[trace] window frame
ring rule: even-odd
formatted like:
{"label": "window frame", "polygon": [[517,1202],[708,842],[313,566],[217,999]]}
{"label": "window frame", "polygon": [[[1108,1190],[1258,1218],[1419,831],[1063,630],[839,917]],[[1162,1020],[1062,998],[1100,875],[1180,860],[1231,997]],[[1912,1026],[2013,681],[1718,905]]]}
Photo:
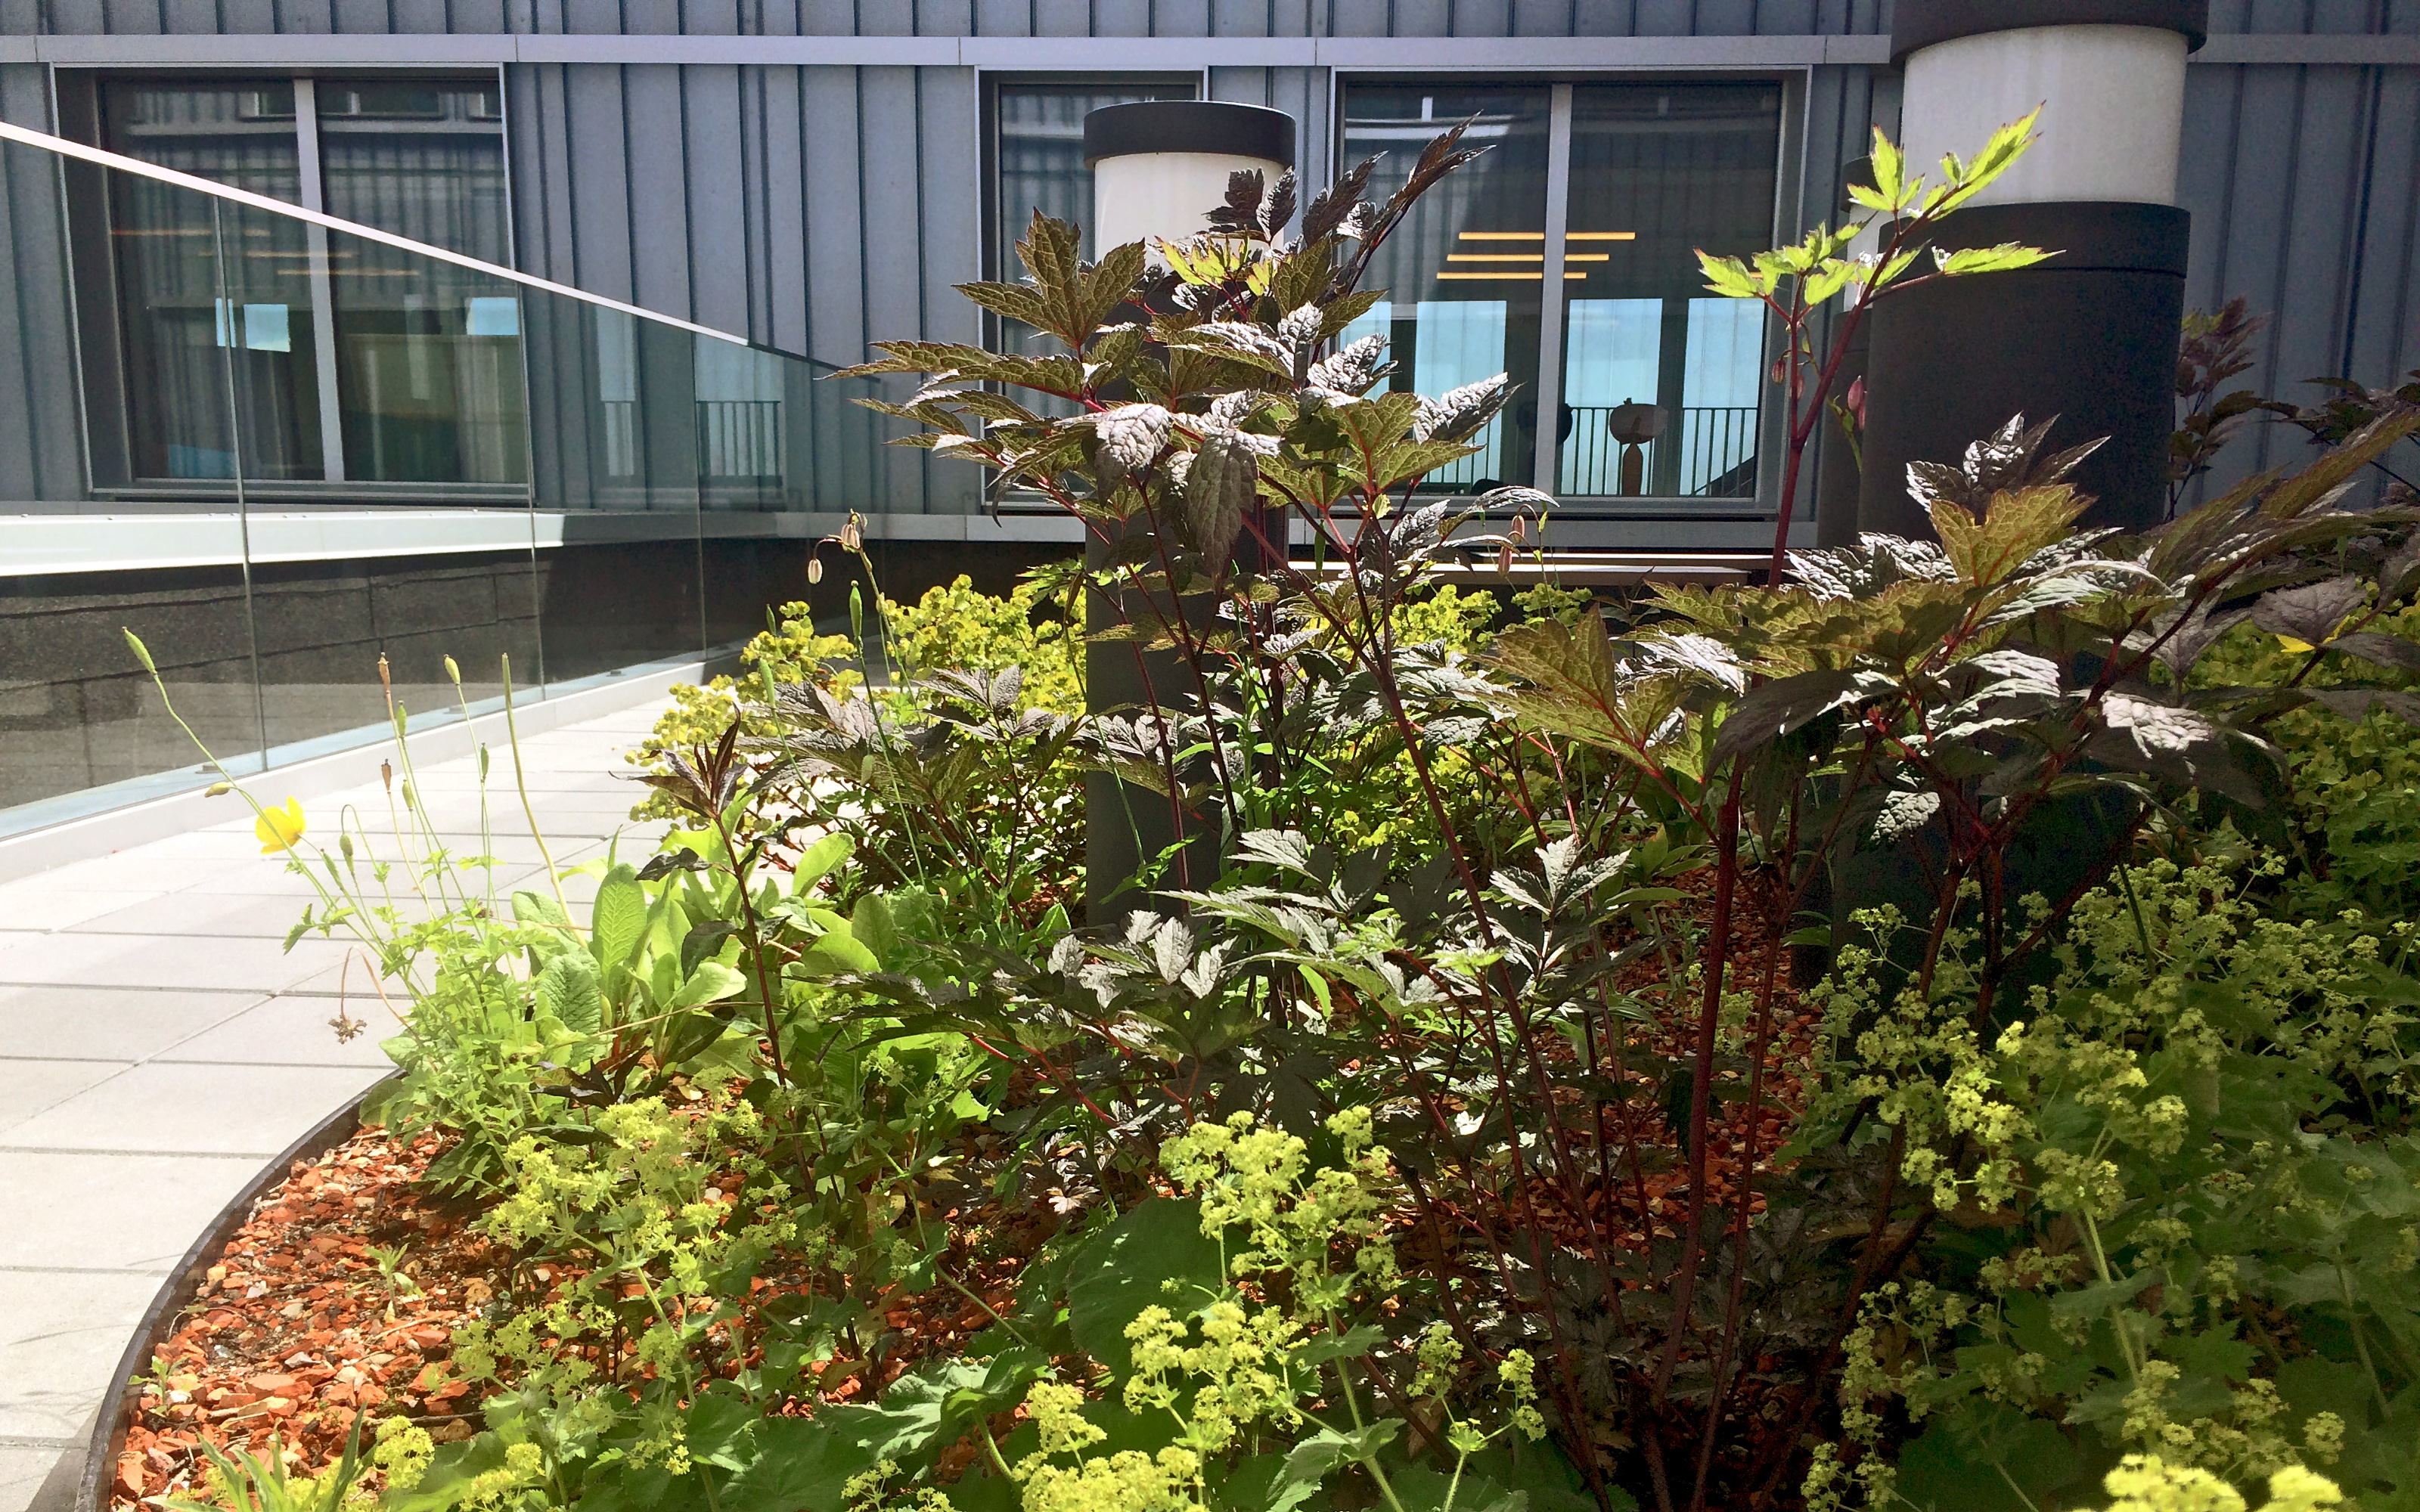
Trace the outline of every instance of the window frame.
{"label": "window frame", "polygon": [[[535,475],[521,484],[366,481],[342,476],[295,480],[157,478],[134,472],[122,304],[104,170],[63,161],[70,316],[89,491],[96,498],[139,499],[225,495],[371,501],[435,497],[474,502],[526,503],[535,498]],[[315,99],[320,84],[416,82],[474,87],[493,97],[495,115],[471,117],[493,125],[500,141],[504,199],[504,267],[519,267],[513,177],[513,123],[505,68],[435,65],[312,67],[199,64],[175,67],[56,67],[51,69],[54,116],[61,134],[91,146],[108,147],[102,106],[103,88],[111,83],[202,83],[231,78],[289,81],[294,86],[300,208],[324,211],[326,185],[318,149],[321,127]],[[323,456],[343,457],[333,290],[319,275],[313,281],[315,366]],[[526,422],[529,351],[525,340],[518,352]],[[305,228],[310,246],[324,250],[328,232],[315,225]]]}
{"label": "window frame", "polygon": [[[1338,67],[1329,71],[1327,181],[1332,183],[1354,161],[1346,141],[1348,96],[1354,85],[1476,87],[1493,85],[1550,88],[1544,285],[1549,292],[1541,317],[1538,373],[1512,376],[1515,385],[1534,393],[1542,415],[1561,402],[1571,293],[1559,274],[1569,207],[1575,88],[1590,85],[1761,83],[1778,85],[1774,197],[1768,230],[1774,243],[1793,231],[1803,181],[1809,72],[1804,69],[1679,69],[1650,68],[1545,70],[1481,67],[1460,69]],[[1787,448],[1788,416],[1770,392],[1762,393],[1756,421],[1758,466],[1755,494],[1745,498],[1568,494],[1540,483],[1568,516],[1588,519],[1727,523],[1771,520],[1777,517],[1782,468],[1773,464]],[[1559,483],[1563,449],[1551,425],[1540,425],[1533,476]],[[1767,313],[1760,364],[1768,367],[1781,347],[1781,322]],[[1802,482],[1799,517],[1809,517],[1813,469]]]}

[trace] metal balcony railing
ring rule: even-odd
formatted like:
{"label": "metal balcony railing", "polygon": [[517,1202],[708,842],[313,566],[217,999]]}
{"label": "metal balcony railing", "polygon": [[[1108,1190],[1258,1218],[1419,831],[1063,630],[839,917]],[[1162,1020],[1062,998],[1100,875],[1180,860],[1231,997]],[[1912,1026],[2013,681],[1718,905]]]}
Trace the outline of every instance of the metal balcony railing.
{"label": "metal balcony railing", "polygon": [[[1755,406],[1735,407],[1687,407],[1680,409],[1679,424],[1645,448],[1643,492],[1652,496],[1739,499],[1755,495],[1759,410]],[[1560,493],[1584,496],[1619,496],[1621,447],[1607,431],[1606,419],[1613,407],[1573,407],[1574,428],[1562,443]]]}

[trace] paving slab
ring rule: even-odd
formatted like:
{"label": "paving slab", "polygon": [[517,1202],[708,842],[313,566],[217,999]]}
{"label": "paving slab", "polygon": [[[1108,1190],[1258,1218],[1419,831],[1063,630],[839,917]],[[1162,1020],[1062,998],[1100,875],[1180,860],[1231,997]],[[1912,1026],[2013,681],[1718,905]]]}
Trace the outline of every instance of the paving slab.
{"label": "paving slab", "polygon": [[[93,1057],[127,1065],[162,1053],[265,1000],[259,992],[129,991],[124,989],[51,986],[43,987],[0,987],[0,1024],[8,1025],[8,1049],[13,1057],[54,1060]],[[18,1106],[16,1098],[8,1098],[0,1107]]]}
{"label": "paving slab", "polygon": [[117,1060],[0,1057],[0,1081],[5,1081],[8,1100],[0,1104],[0,1139],[14,1129],[37,1119],[51,1109],[101,1086],[129,1069],[127,1063]]}
{"label": "paving slab", "polygon": [[0,925],[12,930],[48,930],[63,928],[112,913],[125,906],[127,895],[121,890],[63,890],[34,885],[46,879],[31,879],[26,882],[0,885]]}
{"label": "paving slab", "polygon": [[[0,1207],[11,1219],[0,1234],[0,1270],[62,1270],[62,1257],[72,1257],[76,1269],[141,1272],[164,1276],[208,1224],[259,1168],[259,1162],[244,1156],[147,1155],[62,1150],[15,1153],[0,1162]],[[99,1199],[69,1206],[54,1200],[61,1191],[82,1191]],[[139,1193],[141,1201],[123,1200]]]}
{"label": "paving slab", "polygon": [[0,1439],[0,1506],[28,1507],[62,1453],[63,1443],[13,1443]]}
{"label": "paving slab", "polygon": [[334,1005],[325,998],[287,995],[274,996],[173,1046],[159,1057],[157,1064],[224,1064],[255,1066],[365,1067],[383,1075],[392,1064],[379,1044],[400,1031],[396,1020],[373,995],[348,995],[347,1021],[364,1026],[346,1040],[333,1025]]}
{"label": "paving slab", "polygon": [[87,1423],[134,1325],[162,1282],[158,1274],[147,1272],[0,1271],[0,1355],[8,1365],[0,1374],[0,1439],[70,1442]]}
{"label": "paving slab", "polygon": [[110,986],[182,989],[278,991],[339,963],[344,947],[314,937],[299,941],[289,952],[280,939],[232,934],[126,936],[62,931],[44,934],[19,934],[0,943],[0,983]]}
{"label": "paving slab", "polygon": [[[377,1043],[396,1031],[365,962],[342,941],[309,936],[287,952],[283,938],[318,888],[258,850],[251,812],[231,795],[196,810],[197,828],[0,885],[0,1512],[23,1512],[70,1446],[81,1443],[117,1356],[169,1267],[261,1164],[389,1070]],[[626,851],[647,848],[662,825],[633,825],[626,816],[644,793],[624,779],[621,754],[653,727],[657,700],[525,740],[522,760],[531,799],[559,867],[601,857],[617,830]],[[495,746],[488,794],[493,891],[549,890],[502,743]],[[426,764],[417,782],[450,846],[469,855],[480,831],[475,757]],[[306,801],[312,840],[334,834],[346,806],[394,851],[386,795],[370,765],[371,781]],[[594,879],[579,874],[562,881],[576,911],[594,894]],[[348,1043],[328,1026],[339,1007],[366,1028]],[[271,803],[284,796],[273,774],[253,789]]]}
{"label": "paving slab", "polygon": [[278,1153],[325,1116],[380,1078],[380,1069],[325,1066],[194,1064],[153,1060],[135,1065],[0,1133],[0,1149],[179,1151],[249,1156],[263,1162]]}

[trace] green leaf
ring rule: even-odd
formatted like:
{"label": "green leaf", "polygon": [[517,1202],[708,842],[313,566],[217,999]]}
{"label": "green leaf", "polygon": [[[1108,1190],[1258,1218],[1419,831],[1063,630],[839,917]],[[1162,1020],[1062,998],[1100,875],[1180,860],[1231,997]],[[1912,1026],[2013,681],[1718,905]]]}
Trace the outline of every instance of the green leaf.
{"label": "green leaf", "polygon": [[1318,1494],[1318,1482],[1288,1478],[1286,1455],[1268,1453],[1248,1458],[1213,1480],[1209,1488],[1212,1505],[1221,1512],[1290,1512]]}
{"label": "green leaf", "polygon": [[516,920],[523,923],[550,925],[568,931],[571,927],[570,921],[553,898],[529,890],[520,890],[511,899],[511,911]]}
{"label": "green leaf", "polygon": [[1788,735],[1824,714],[1858,701],[1860,675],[1850,671],[1818,670],[1777,679],[1759,686],[1741,698],[1727,714],[1715,741],[1711,764],[1716,767]]}
{"label": "green leaf", "polygon": [[611,869],[600,882],[592,907],[591,949],[598,964],[607,967],[629,964],[647,930],[649,907],[645,895],[633,869],[624,863]]}
{"label": "green leaf", "polygon": [[2011,242],[1990,247],[1966,248],[1946,253],[1936,247],[1933,253],[1937,271],[1944,276],[1960,276],[1968,274],[2016,270],[2036,265],[2059,254]]}
{"label": "green leaf", "polygon": [[1700,250],[1697,255],[1709,290],[1724,297],[1739,299],[1759,299],[1764,292],[1746,265],[1740,258],[1710,255]]}
{"label": "green leaf", "polygon": [[2072,1504],[2054,1494],[2071,1488],[2089,1488],[2101,1467],[2053,1423],[1997,1404],[1983,1403],[1932,1415],[1928,1431],[1900,1453],[1898,1495],[1916,1512],[2038,1512],[2042,1506]]}
{"label": "green leaf", "polygon": [[821,838],[800,854],[793,872],[792,889],[793,893],[804,893],[849,857],[854,844],[846,834],[835,833]]}
{"label": "green leaf", "polygon": [[849,1430],[868,1408],[823,1407],[813,1418],[772,1417],[762,1420],[755,1428],[756,1458],[745,1469],[736,1473],[717,1497],[721,1512],[799,1512],[802,1508],[834,1508],[846,1504],[843,1491],[848,1480],[873,1468],[881,1456]]}
{"label": "green leaf", "polygon": [[845,924],[824,934],[788,968],[808,979],[856,973],[868,973],[881,970],[881,964],[873,951],[851,936]]}
{"label": "green leaf", "polygon": [[881,893],[869,893],[860,900],[850,916],[849,936],[876,958],[878,970],[895,956],[899,938],[896,923],[887,899]]}
{"label": "green leaf", "polygon": [[1322,1365],[1335,1360],[1356,1358],[1370,1352],[1386,1340],[1383,1331],[1372,1325],[1358,1325],[1341,1335],[1324,1335],[1313,1338],[1295,1350],[1292,1357],[1296,1364],[1308,1367]]}
{"label": "green leaf", "polygon": [[535,981],[535,996],[538,1011],[551,1015],[566,1028],[578,1034],[597,1034],[603,1026],[604,1006],[597,967],[586,954],[567,949],[551,961]]}
{"label": "green leaf", "polygon": [[1374,1458],[1380,1449],[1399,1435],[1404,1424],[1403,1418],[1380,1418],[1348,1433],[1326,1427],[1295,1445],[1286,1458],[1283,1473],[1287,1481],[1314,1484],[1344,1465]]}
{"label": "green leaf", "polygon": [[1149,1306],[1161,1306],[1179,1319],[1191,1318],[1215,1301],[1222,1282],[1220,1254],[1217,1242],[1202,1233],[1200,1205],[1191,1199],[1153,1198],[1127,1210],[1101,1235],[1070,1258],[1068,1292],[1069,1326],[1076,1344],[1123,1377],[1131,1366],[1131,1350],[1125,1330]]}
{"label": "green leaf", "polygon": [[2025,116],[1996,130],[1972,162],[1961,163],[1953,155],[1945,159],[1944,169],[1955,193],[1943,208],[1945,211],[1965,202],[2006,172],[2038,140],[2034,130],[2042,111],[2039,107]]}
{"label": "green leaf", "polygon": [[1870,163],[1878,209],[1896,210],[1905,202],[1904,157],[1900,149],[1877,126],[1871,132]]}
{"label": "green leaf", "polygon": [[675,1010],[694,1008],[736,996],[747,987],[747,979],[737,968],[713,961],[701,962],[666,1007]]}

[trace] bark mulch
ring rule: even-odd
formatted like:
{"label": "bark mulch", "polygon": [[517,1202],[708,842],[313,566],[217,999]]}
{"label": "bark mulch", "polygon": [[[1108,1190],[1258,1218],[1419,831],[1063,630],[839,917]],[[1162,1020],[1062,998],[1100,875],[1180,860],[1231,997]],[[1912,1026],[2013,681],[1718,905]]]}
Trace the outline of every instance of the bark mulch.
{"label": "bark mulch", "polygon": [[213,1266],[139,1386],[139,1406],[107,1487],[113,1505],[199,1490],[202,1440],[266,1455],[273,1439],[292,1472],[308,1474],[335,1460],[358,1413],[408,1414],[442,1440],[470,1436],[476,1406],[471,1383],[453,1378],[445,1358],[452,1330],[489,1303],[507,1257],[417,1188],[417,1179],[443,1145],[433,1134],[404,1143],[372,1127],[313,1162],[297,1162],[288,1179],[267,1194]]}

